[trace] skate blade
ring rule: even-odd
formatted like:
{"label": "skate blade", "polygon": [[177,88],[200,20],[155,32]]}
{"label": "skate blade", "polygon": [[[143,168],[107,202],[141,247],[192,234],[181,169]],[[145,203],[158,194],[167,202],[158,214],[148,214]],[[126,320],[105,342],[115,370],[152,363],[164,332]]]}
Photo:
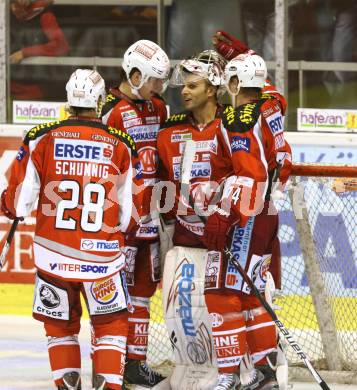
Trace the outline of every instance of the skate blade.
{"label": "skate blade", "polygon": [[133,390],[146,390],[150,389],[155,390],[171,390],[170,382],[170,378],[168,377],[166,378],[156,385],[152,387],[147,387],[140,385],[129,385],[131,386],[130,389]]}

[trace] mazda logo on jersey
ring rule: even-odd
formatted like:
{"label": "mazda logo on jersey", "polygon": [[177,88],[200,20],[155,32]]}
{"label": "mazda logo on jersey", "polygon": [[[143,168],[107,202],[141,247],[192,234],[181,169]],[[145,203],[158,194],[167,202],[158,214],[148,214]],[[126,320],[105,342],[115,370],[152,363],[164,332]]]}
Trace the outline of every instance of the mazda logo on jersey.
{"label": "mazda logo on jersey", "polygon": [[82,245],[82,249],[87,250],[93,249],[94,245],[93,241],[91,240],[82,240],[81,247]]}
{"label": "mazda logo on jersey", "polygon": [[53,309],[59,306],[60,304],[60,300],[59,296],[55,290],[50,286],[45,284],[43,284],[40,288],[39,293],[40,291],[40,299],[42,303],[45,307],[49,309]]}
{"label": "mazda logo on jersey", "polygon": [[141,148],[138,153],[142,166],[143,173],[146,174],[154,174],[157,170],[158,158],[157,149],[153,147],[149,146],[143,148]]}
{"label": "mazda logo on jersey", "polygon": [[106,305],[110,304],[117,298],[118,294],[118,293],[115,282],[112,277],[108,279],[93,282],[91,286],[91,293],[95,301],[99,303],[99,304]]}
{"label": "mazda logo on jersey", "polygon": [[119,244],[118,240],[108,241],[104,240],[88,239],[81,239],[81,242],[80,249],[86,251],[94,251],[105,252],[118,251],[119,249]]}

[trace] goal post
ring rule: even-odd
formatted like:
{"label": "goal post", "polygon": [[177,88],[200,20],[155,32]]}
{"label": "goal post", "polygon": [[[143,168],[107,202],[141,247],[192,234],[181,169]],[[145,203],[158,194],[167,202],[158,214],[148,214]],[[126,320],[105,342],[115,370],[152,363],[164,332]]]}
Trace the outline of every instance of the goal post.
{"label": "goal post", "polygon": [[[354,347],[357,335],[357,320],[356,316],[357,296],[357,179],[357,167],[308,164],[293,165],[292,174],[288,188],[283,197],[275,202],[280,214],[280,226],[279,237],[282,243],[283,293],[286,297],[281,301],[282,310],[278,313],[287,327],[291,329],[317,368],[332,371],[355,370],[357,366],[357,355]],[[287,351],[290,364],[299,364],[293,355]],[[289,252],[289,246],[293,241],[298,249],[295,253]]]}
{"label": "goal post", "polygon": [[[307,164],[295,164],[286,190],[278,196],[273,196],[273,201],[279,213],[280,224],[279,235],[282,253],[282,298],[277,298],[276,303],[282,308],[276,312],[278,316],[304,350],[316,369],[335,373],[345,371],[348,375],[334,375],[333,380],[351,382],[357,365],[357,286],[357,167]],[[169,367],[173,360],[170,337],[166,330],[160,288],[152,299],[151,310],[151,329],[149,335],[149,351],[148,360],[152,365]],[[301,365],[298,357],[287,347],[286,352],[291,372],[299,372]]]}

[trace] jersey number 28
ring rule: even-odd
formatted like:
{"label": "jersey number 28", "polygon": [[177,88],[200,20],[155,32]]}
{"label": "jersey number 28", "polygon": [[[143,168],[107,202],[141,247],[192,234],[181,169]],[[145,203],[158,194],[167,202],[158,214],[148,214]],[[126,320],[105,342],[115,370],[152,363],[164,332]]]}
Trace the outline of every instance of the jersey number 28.
{"label": "jersey number 28", "polygon": [[[87,183],[83,189],[83,205],[81,209],[80,225],[82,230],[89,232],[96,232],[100,230],[102,226],[104,209],[105,194],[105,190],[104,186],[98,183]],[[64,192],[71,191],[71,199],[62,199],[57,205],[56,221],[55,224],[56,228],[62,229],[75,230],[76,228],[77,222],[73,217],[64,218],[64,214],[65,210],[72,210],[78,208],[79,204],[80,190],[80,186],[76,181],[68,180],[64,180],[59,185],[59,191]],[[92,200],[92,194],[96,200],[94,203]]]}

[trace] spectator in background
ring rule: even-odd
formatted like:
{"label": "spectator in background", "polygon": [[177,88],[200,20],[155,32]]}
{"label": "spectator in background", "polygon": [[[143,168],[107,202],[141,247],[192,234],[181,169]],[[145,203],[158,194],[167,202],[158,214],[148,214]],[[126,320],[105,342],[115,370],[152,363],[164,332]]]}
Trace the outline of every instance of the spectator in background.
{"label": "spectator in background", "polygon": [[[357,17],[357,4],[355,0],[330,0],[328,1],[314,0],[317,19],[317,24],[320,34],[321,46],[320,58],[322,61],[353,62],[353,50],[355,42],[355,38]],[[354,75],[350,72],[334,71],[336,72],[326,72],[324,76],[324,83],[328,91],[330,96],[334,96],[344,94],[343,90],[344,84],[350,80]]]}
{"label": "spectator in background", "polygon": [[12,83],[11,84],[11,94],[14,99],[44,99],[44,88],[39,85],[33,83],[34,80],[41,79],[41,75],[45,73],[42,67],[37,66],[35,72],[28,66],[20,66],[21,61],[25,58],[33,56],[55,56],[66,55],[69,50],[69,45],[61,29],[53,12],[48,8],[54,0],[11,0],[10,6],[11,12],[11,31],[10,48],[11,52],[10,56],[11,72]]}
{"label": "spectator in background", "polygon": [[[168,10],[168,39],[167,46],[170,59],[181,59],[186,58],[211,47],[211,38],[215,31],[221,29],[226,31],[236,37],[243,40],[242,33],[241,11],[240,0],[208,0],[174,0],[171,7]],[[170,89],[167,99],[173,113],[183,110],[181,97],[178,89]]]}

